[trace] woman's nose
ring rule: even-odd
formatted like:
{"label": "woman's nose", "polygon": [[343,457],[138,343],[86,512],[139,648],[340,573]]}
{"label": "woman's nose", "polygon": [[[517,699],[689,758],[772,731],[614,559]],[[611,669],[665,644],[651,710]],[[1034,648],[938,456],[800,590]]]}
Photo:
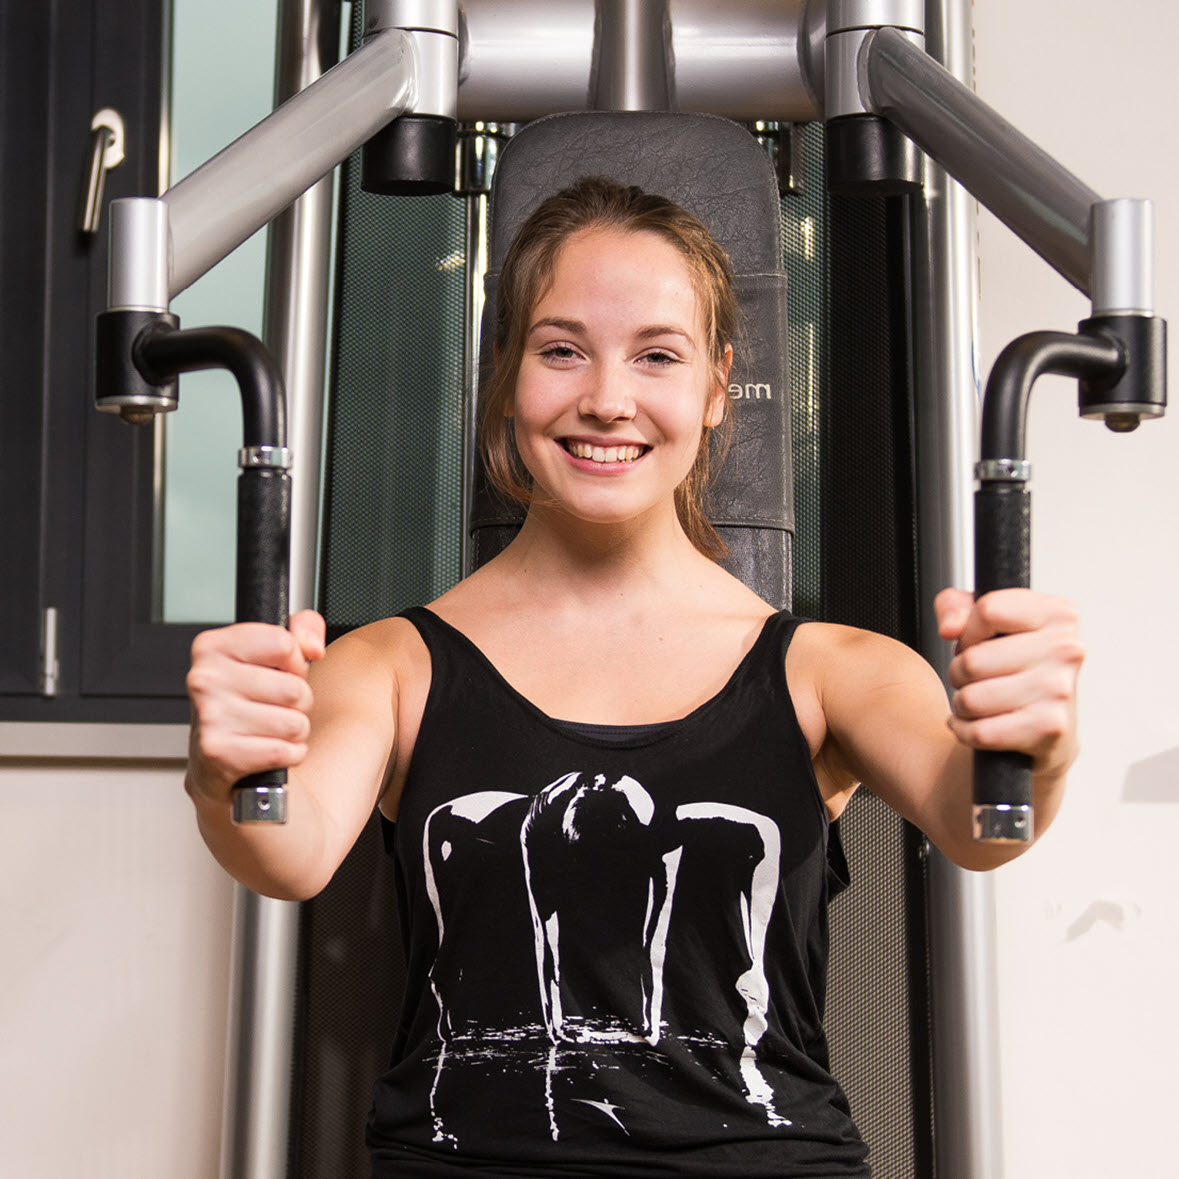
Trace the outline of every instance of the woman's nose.
{"label": "woman's nose", "polygon": [[583,392],[578,408],[582,416],[595,418],[601,421],[629,420],[635,416],[634,398],[629,393],[625,380],[616,375],[600,372],[592,376]]}

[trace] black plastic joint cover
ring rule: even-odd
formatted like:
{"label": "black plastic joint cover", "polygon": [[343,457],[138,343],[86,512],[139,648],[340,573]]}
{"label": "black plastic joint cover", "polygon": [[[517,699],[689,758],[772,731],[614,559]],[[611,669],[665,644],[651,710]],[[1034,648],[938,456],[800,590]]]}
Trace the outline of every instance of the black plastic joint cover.
{"label": "black plastic joint cover", "polygon": [[175,376],[158,378],[143,364],[137,345],[141,337],[150,329],[161,327],[176,329],[180,320],[174,315],[165,311],[120,309],[101,312],[96,317],[95,375],[95,403],[99,410],[115,413],[140,410],[145,421],[156,413],[174,410],[178,402],[178,386]]}
{"label": "black plastic joint cover", "polygon": [[363,146],[362,158],[362,187],[369,192],[385,195],[432,195],[453,191],[455,186],[457,122],[441,116],[410,114],[396,118]]}
{"label": "black plastic joint cover", "polygon": [[1111,415],[1136,415],[1140,417],[1161,417],[1167,405],[1166,374],[1167,358],[1166,321],[1160,318],[1133,314],[1096,315],[1079,323],[1079,332],[1091,336],[1104,336],[1115,341],[1122,350],[1126,361],[1124,370],[1114,378],[1080,379],[1078,387],[1078,407],[1082,417],[1093,418]]}
{"label": "black plastic joint cover", "polygon": [[858,114],[837,117],[828,121],[825,128],[827,181],[829,189],[834,195],[867,197],[897,195],[921,190],[923,182],[923,158],[920,149],[892,123],[878,115]]}

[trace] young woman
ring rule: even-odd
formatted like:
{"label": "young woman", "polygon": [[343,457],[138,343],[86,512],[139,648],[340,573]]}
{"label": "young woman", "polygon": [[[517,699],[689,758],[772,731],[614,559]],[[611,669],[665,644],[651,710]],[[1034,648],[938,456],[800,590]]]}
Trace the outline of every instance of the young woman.
{"label": "young woman", "polygon": [[[1081,657],[1072,607],[1029,591],[1005,591],[980,599],[948,589],[935,602],[942,636],[957,641],[951,708],[935,673],[906,647],[876,635],[779,614],[714,562],[720,547],[700,507],[711,432],[725,429],[736,314],[727,259],[697,220],[667,200],[591,179],[545,202],[521,229],[500,277],[495,374],[483,399],[483,446],[497,487],[529,504],[522,531],[501,555],[430,605],[352,632],[323,653],[323,620],[307,611],[286,630],[247,623],[204,634],[194,643],[189,685],[195,714],[187,785],[206,841],[225,867],[247,886],[276,897],[309,898],[327,884],[376,805],[391,825],[408,959],[408,990],[390,1072],[378,1082],[369,1135],[377,1174],[605,1175],[865,1176],[865,1150],[829,1068],[821,1024],[829,894],[828,828],[863,782],[965,868],[993,868],[1016,849],[974,844],[970,831],[970,747],[1022,749],[1033,756],[1038,829],[1051,823],[1074,752],[1074,688]],[[249,771],[290,766],[289,824],[234,828],[229,819],[231,786]]]}

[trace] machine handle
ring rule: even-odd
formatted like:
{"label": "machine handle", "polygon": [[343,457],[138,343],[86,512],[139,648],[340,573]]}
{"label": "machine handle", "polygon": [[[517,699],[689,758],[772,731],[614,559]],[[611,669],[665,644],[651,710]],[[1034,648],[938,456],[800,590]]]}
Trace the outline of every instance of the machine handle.
{"label": "machine handle", "polygon": [[[131,380],[129,388],[116,387],[109,399],[122,412],[129,407],[136,421],[140,410],[149,417],[176,404],[175,392],[166,397],[143,395],[142,385],[157,393],[180,373],[215,368],[228,369],[237,381],[241,395],[244,445],[239,454],[235,619],[287,626],[289,607],[290,491],[290,453],[286,446],[285,394],[280,369],[261,341],[240,329],[216,326],[179,331],[177,319],[166,313],[147,313],[146,327],[135,311],[117,310],[100,315],[100,322],[114,320],[111,330],[129,339],[130,366],[119,366]],[[285,823],[287,819],[286,769],[249,774],[233,787],[232,818],[237,823]]]}
{"label": "machine handle", "polygon": [[[1030,586],[1030,493],[1024,481],[983,481],[975,494],[975,571],[977,596],[1002,588]],[[975,750],[973,758],[973,838],[985,842],[1030,842],[1034,833],[1031,757],[1019,752]]]}
{"label": "machine handle", "polygon": [[[237,512],[236,620],[287,625],[289,609],[289,558],[290,476],[284,468],[244,465],[239,477]],[[277,769],[250,774],[234,786],[231,812],[235,823],[285,823],[287,819],[286,769]],[[247,464],[260,448],[248,448],[242,451],[242,462]]]}

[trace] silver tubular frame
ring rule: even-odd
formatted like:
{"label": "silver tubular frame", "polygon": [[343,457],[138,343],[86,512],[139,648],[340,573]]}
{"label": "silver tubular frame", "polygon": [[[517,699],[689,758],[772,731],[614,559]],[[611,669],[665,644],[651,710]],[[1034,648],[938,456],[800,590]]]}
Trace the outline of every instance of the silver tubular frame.
{"label": "silver tubular frame", "polygon": [[[922,653],[944,676],[951,653],[940,638],[928,603],[942,586],[973,586],[973,463],[977,453],[978,388],[975,201],[935,163],[927,161],[924,201],[912,201],[914,300],[918,570]],[[936,1174],[960,1179],[992,1179],[1003,1172],[998,1033],[994,883],[984,874],[964,872],[930,847],[927,874]],[[965,85],[972,84],[973,52],[969,0],[931,0],[927,8],[926,45],[928,53]]]}
{"label": "silver tubular frame", "polygon": [[[287,1173],[295,1025],[299,905],[261,896],[239,885],[235,895],[227,1068],[222,1127],[221,1179],[282,1179]],[[316,183],[269,226],[263,339],[283,371],[287,394],[288,440],[299,461],[298,478],[292,480],[290,600],[292,610],[315,605],[318,558],[320,479],[329,304],[333,182],[331,174]],[[334,64],[339,44],[339,8],[330,0],[284,0],[279,10],[276,80],[276,105],[311,85]]]}
{"label": "silver tubular frame", "polygon": [[674,109],[674,69],[670,49],[668,0],[597,0],[598,35],[594,38],[596,50],[591,69],[590,102],[594,109],[644,111]]}
{"label": "silver tubular frame", "polygon": [[[458,118],[463,121],[523,122],[557,112],[593,109],[597,98],[650,107],[668,92],[676,110],[711,113],[737,119],[807,121],[822,118],[822,68],[826,5],[820,0],[747,0],[719,5],[713,0],[515,0],[464,0],[461,11],[462,29]],[[670,52],[667,85],[596,73],[594,29],[611,21],[627,26],[616,31],[639,56],[653,45],[647,18],[665,8],[672,29]],[[599,80],[605,83],[605,94],[595,94]],[[543,48],[536,32],[545,29]]]}
{"label": "silver tubular frame", "polygon": [[1099,195],[974,95],[968,82],[949,75],[895,29],[880,29],[866,38],[860,58],[861,92],[869,109],[890,119],[916,143],[932,155],[1005,224],[1078,289],[1090,295],[1090,209],[1102,200]]}
{"label": "silver tubular frame", "polygon": [[[313,85],[299,93],[164,194],[171,234],[170,296],[174,297],[290,204],[294,197],[332,170],[334,166],[412,104],[414,88],[414,51],[410,35],[395,28],[376,35]],[[226,211],[225,193],[234,193],[232,210]]]}

